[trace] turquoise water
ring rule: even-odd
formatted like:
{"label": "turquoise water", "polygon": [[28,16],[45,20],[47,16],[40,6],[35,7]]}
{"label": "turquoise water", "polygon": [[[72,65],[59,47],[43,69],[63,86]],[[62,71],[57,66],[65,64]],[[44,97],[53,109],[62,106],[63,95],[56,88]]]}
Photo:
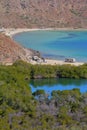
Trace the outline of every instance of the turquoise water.
{"label": "turquoise water", "polygon": [[83,93],[87,92],[87,80],[83,79],[34,79],[36,80],[31,80],[30,83],[31,88],[32,92],[36,92],[34,91],[39,90],[41,89],[46,91],[44,92],[51,94],[52,91],[55,90],[62,90],[60,91],[65,90],[72,90],[73,88],[77,88],[81,90],[79,91]]}
{"label": "turquoise water", "polygon": [[13,39],[20,43],[25,47],[34,49],[40,51],[43,56],[46,57],[52,58],[55,59],[63,59],[71,57],[76,58],[77,61],[85,61],[86,63],[87,59],[87,31],[33,31],[31,32],[25,32],[18,34],[13,37]]}

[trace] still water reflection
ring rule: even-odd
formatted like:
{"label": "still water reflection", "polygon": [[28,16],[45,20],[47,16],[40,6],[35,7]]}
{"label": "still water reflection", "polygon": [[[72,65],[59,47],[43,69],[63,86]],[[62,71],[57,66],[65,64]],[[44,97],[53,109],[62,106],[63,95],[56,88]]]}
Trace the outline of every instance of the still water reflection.
{"label": "still water reflection", "polygon": [[87,80],[83,79],[33,79],[35,80],[31,80],[30,83],[31,88],[32,92],[36,92],[34,91],[39,90],[41,89],[46,91],[45,92],[50,94],[53,90],[62,90],[60,91],[65,90],[72,90],[74,88],[79,88],[82,93],[87,92]]}

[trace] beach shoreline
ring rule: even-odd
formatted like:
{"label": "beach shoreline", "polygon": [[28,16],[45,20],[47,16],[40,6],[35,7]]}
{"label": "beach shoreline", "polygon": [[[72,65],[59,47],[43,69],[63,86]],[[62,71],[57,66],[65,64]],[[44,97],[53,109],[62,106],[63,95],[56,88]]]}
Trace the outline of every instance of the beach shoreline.
{"label": "beach shoreline", "polygon": [[75,28],[77,29],[73,28],[31,28],[33,29],[27,28],[16,28],[18,29],[12,28],[8,28],[4,29],[5,36],[6,35],[11,37],[11,38],[15,35],[19,33],[27,32],[32,31],[87,31],[87,29],[83,28]]}
{"label": "beach shoreline", "polygon": [[36,64],[45,65],[66,65],[79,66],[84,64],[84,62],[66,62],[62,60],[58,60],[50,59],[45,59],[45,62],[41,62],[39,63],[35,61],[31,61],[30,63],[34,65]]}
{"label": "beach shoreline", "polygon": [[[19,33],[33,31],[54,31],[52,30],[57,31],[57,30],[60,31],[85,31],[86,30],[87,32],[87,29],[81,29],[67,28],[37,28],[33,29],[25,28],[20,28],[16,29],[12,28],[7,28],[9,29],[4,29],[4,31],[5,35],[11,37],[11,38],[15,35]],[[35,64],[48,65],[63,65],[68,64],[77,66],[82,65],[85,63],[83,62],[76,62],[74,63],[66,62],[62,60],[47,59],[46,60],[45,58],[46,62],[38,63],[35,61],[30,61],[31,64]]]}
{"label": "beach shoreline", "polygon": [[85,64],[82,62],[73,62],[75,63],[71,62],[73,63],[62,61],[64,60],[50,60],[49,58],[48,63],[51,63],[52,66],[52,64],[55,65],[72,65],[77,66]]}

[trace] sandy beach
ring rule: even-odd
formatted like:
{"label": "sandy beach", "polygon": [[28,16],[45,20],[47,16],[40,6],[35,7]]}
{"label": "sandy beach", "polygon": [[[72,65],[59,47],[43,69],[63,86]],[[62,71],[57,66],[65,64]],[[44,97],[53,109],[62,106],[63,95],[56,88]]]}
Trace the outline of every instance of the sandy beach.
{"label": "sandy beach", "polygon": [[12,38],[12,36],[19,33],[31,31],[35,31],[36,30],[37,32],[37,29],[26,29],[28,28],[18,29],[11,28],[9,29],[4,29],[4,31],[5,35],[6,35]]}
{"label": "sandy beach", "polygon": [[12,37],[14,35],[18,33],[26,32],[31,31],[42,31],[43,30],[44,31],[49,30],[47,31],[54,30],[58,31],[56,30],[61,31],[70,31],[68,30],[75,31],[80,31],[78,30],[83,31],[87,31],[87,29],[80,28],[82,29],[78,28],[77,29],[71,28],[35,28],[31,29],[27,28],[16,28],[18,29],[13,28],[9,28],[7,29],[8,28],[4,29],[5,36],[6,35]]}
{"label": "sandy beach", "polygon": [[79,62],[71,63],[59,60],[55,60],[45,59],[47,60],[47,64],[56,65],[61,65],[68,64],[77,66],[82,65],[85,63]]}
{"label": "sandy beach", "polygon": [[83,62],[79,62],[71,63],[60,60],[46,59],[45,58],[45,62],[37,62],[32,60],[31,62],[30,60],[30,63],[36,65],[34,64],[47,65],[68,65],[79,66],[85,64]]}
{"label": "sandy beach", "polygon": [[[77,30],[75,31],[82,30],[87,30],[87,29],[80,29],[66,28],[55,28],[57,29],[53,28],[49,28],[43,29],[45,28],[41,29],[35,28],[35,29],[21,28],[23,29],[18,28],[20,29],[9,28],[11,29],[4,29],[4,31],[5,35],[6,35],[12,38],[12,36],[18,33],[26,32],[31,31],[35,31],[48,30],[61,30],[59,31],[67,30],[65,31],[72,30]],[[28,61],[32,64],[36,64],[47,65],[61,65],[68,64],[77,66],[82,65],[85,63],[83,62],[79,62],[71,63],[60,60],[46,59],[44,60],[47,62],[43,62],[39,63],[35,61],[31,60],[33,61]],[[27,53],[26,55],[28,55]]]}

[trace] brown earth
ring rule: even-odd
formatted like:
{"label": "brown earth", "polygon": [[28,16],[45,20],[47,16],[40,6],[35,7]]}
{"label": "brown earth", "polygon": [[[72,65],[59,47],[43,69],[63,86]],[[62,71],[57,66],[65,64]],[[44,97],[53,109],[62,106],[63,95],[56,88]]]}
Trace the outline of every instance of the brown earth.
{"label": "brown earth", "polygon": [[4,35],[5,34],[0,33],[0,64],[3,64],[10,65],[16,61],[17,60],[21,60],[29,62],[29,56],[37,55],[38,53],[35,51],[28,49],[27,49],[23,47],[19,44],[18,44],[9,37]]}
{"label": "brown earth", "polygon": [[82,28],[87,28],[87,0],[0,0],[0,27],[4,27],[7,28],[11,27],[16,28],[25,28],[23,27],[31,28],[40,27],[38,28],[53,27],[58,27],[56,28],[65,27]]}

